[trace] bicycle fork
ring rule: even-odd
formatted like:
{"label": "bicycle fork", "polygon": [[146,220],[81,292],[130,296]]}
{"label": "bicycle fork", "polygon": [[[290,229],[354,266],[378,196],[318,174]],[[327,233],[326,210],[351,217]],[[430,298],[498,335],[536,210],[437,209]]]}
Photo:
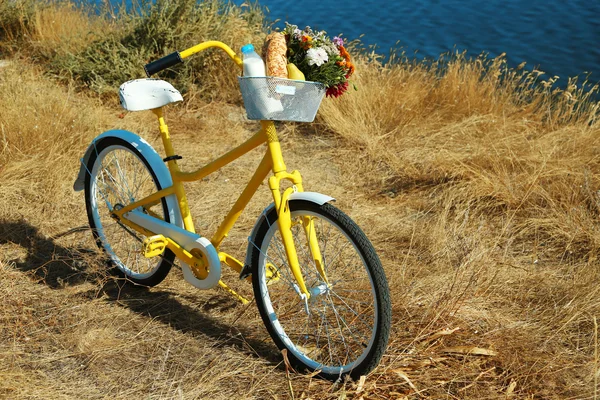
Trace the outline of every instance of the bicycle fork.
{"label": "bicycle fork", "polygon": [[[299,262],[292,231],[292,221],[289,200],[290,195],[296,191],[303,192],[302,179],[300,173],[296,170],[291,173],[287,172],[283,159],[279,141],[272,121],[262,121],[263,129],[266,133],[269,150],[273,161],[273,171],[274,175],[269,178],[269,184],[278,216],[277,221],[278,226],[291,272],[298,286],[296,289],[299,295],[304,301],[308,312],[307,302],[312,293],[306,285]],[[330,286],[324,268],[322,258],[312,218],[306,216],[302,218],[302,223],[312,260],[314,261],[317,270],[323,281]],[[289,180],[294,186],[287,189],[281,195],[280,184],[281,180]]]}

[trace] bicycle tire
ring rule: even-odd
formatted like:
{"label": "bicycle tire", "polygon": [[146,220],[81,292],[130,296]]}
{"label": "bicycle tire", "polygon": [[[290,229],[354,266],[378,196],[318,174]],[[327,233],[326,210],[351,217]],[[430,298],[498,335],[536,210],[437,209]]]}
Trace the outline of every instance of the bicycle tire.
{"label": "bicycle tire", "polygon": [[[371,372],[378,364],[387,346],[391,322],[391,305],[387,281],[379,259],[371,243],[359,227],[344,213],[330,204],[319,205],[305,200],[291,200],[289,204],[292,216],[292,232],[304,278],[312,299],[305,303],[300,297],[289,267],[277,226],[277,214],[274,208],[269,211],[257,231],[252,248],[251,257],[254,295],[262,319],[271,337],[280,350],[287,349],[287,356],[292,366],[300,370],[319,371],[322,378],[336,380],[346,375],[356,379]],[[318,273],[307,246],[306,234],[299,221],[302,216],[312,217],[323,259],[323,263],[331,288],[327,287]],[[340,240],[344,242],[343,247],[336,246]],[[346,352],[342,359],[340,351]],[[306,313],[305,304],[311,313]]]}
{"label": "bicycle tire", "polygon": [[[111,211],[118,204],[125,206],[162,189],[159,181],[149,162],[140,151],[126,140],[116,137],[107,137],[98,142],[87,163],[87,172],[85,178],[85,197],[88,220],[96,243],[108,257],[107,262],[116,269],[117,274],[136,284],[146,286],[155,286],[165,278],[171,269],[175,256],[170,250],[166,249],[162,255],[146,259],[142,253],[142,243],[145,237],[111,218]],[[158,203],[149,209],[167,222],[171,222],[165,197]]]}

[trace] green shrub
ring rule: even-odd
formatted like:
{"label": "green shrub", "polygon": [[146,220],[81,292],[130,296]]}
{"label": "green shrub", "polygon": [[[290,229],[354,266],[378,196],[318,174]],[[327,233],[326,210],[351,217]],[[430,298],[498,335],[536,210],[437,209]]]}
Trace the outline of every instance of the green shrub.
{"label": "green shrub", "polygon": [[[0,0],[0,40],[4,44],[0,48],[5,52],[16,46],[26,32],[34,17],[36,9],[47,5],[47,3],[33,0]],[[11,44],[14,46],[5,46]]]}
{"label": "green shrub", "polygon": [[[144,76],[143,66],[147,63],[177,50],[183,50],[206,40],[219,40],[231,46],[235,51],[245,43],[256,43],[260,48],[266,27],[264,16],[258,5],[237,6],[218,0],[208,0],[200,2],[193,0],[158,0],[155,4],[144,3],[132,11],[114,14],[120,28],[100,39],[93,41],[88,47],[77,53],[59,53],[50,61],[50,72],[71,79],[99,93],[114,92],[122,82]],[[229,100],[239,97],[236,78],[237,67],[223,51],[209,50],[186,60],[184,64],[163,72],[158,76],[169,81],[182,92],[199,92],[204,98],[208,97]]]}

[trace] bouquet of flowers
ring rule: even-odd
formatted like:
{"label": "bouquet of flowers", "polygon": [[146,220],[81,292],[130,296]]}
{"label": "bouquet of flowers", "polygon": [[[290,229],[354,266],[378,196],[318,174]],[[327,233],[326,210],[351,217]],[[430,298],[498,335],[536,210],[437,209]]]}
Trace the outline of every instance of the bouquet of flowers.
{"label": "bouquet of flowers", "polygon": [[283,32],[287,45],[287,57],[288,63],[293,63],[304,75],[306,80],[323,83],[326,88],[326,96],[331,97],[340,97],[348,88],[348,80],[355,70],[350,55],[344,46],[344,40],[340,37],[329,38],[325,31],[313,31],[309,26],[302,30],[295,26],[287,23]]}

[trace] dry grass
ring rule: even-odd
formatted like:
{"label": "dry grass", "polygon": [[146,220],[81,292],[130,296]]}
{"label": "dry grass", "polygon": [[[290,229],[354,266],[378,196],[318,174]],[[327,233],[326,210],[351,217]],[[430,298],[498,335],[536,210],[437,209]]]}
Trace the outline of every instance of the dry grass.
{"label": "dry grass", "polygon": [[[254,305],[240,306],[221,291],[198,292],[184,283],[178,270],[153,290],[133,288],[109,276],[98,260],[86,223],[83,196],[71,190],[79,158],[92,138],[108,128],[119,127],[137,132],[158,147],[153,118],[145,113],[129,113],[123,119],[116,100],[102,101],[90,91],[82,92],[79,77],[60,85],[50,78],[52,53],[76,52],[99,38],[94,36],[99,26],[111,33],[111,23],[92,19],[70,5],[26,8],[32,4],[7,2],[0,7],[23,6],[20,14],[3,13],[3,50],[24,42],[37,64],[14,57],[9,66],[0,68],[0,292],[0,397],[13,398],[361,398],[461,398],[484,399],[527,398],[566,399],[596,398],[598,369],[597,318],[600,313],[599,287],[600,131],[597,125],[598,105],[572,82],[565,90],[556,89],[539,74],[507,69],[503,58],[468,60],[461,54],[428,64],[403,60],[386,65],[364,59],[357,62],[357,92],[324,102],[315,125],[281,125],[286,165],[302,170],[306,189],[327,193],[366,230],[382,258],[392,289],[394,320],[390,347],[379,368],[363,383],[331,384],[300,375],[291,376],[292,395],[281,360],[261,324]],[[245,139],[257,125],[244,120],[238,103],[209,102],[191,88],[185,106],[171,109],[168,120],[184,169],[192,169]],[[257,151],[188,189],[196,226],[201,232],[212,233],[247,178],[246,171],[258,163],[261,155]],[[255,217],[269,200],[268,190],[261,190],[226,242],[224,250],[243,258],[247,235]],[[225,279],[250,298],[251,289],[228,272]],[[235,99],[234,87],[223,84],[227,94],[224,98]],[[66,21],[74,27],[68,32],[62,27]]]}
{"label": "dry grass", "polygon": [[[363,162],[347,165],[348,170],[371,178],[362,188],[380,200],[387,197],[386,212],[397,212],[396,218],[379,225],[374,218],[370,225],[380,227],[372,234],[384,249],[399,249],[396,292],[397,310],[407,326],[416,325],[426,333],[444,328],[462,327],[451,339],[497,350],[502,364],[480,376],[481,371],[465,364],[464,376],[455,381],[446,376],[444,385],[455,397],[497,397],[491,393],[507,390],[514,381],[521,395],[558,398],[591,396],[594,392],[593,317],[598,313],[597,280],[599,182],[598,178],[600,130],[595,123],[598,107],[587,96],[529,84],[538,75],[502,70],[503,59],[491,60],[486,69],[480,60],[470,61],[459,55],[451,59],[440,78],[439,65],[411,64],[401,67],[364,64],[356,83],[362,90],[321,108],[321,120],[328,131],[343,139],[343,147],[361,149]],[[440,379],[435,368],[431,377],[422,372],[418,375],[428,386]],[[423,334],[418,329],[411,336]]]}

